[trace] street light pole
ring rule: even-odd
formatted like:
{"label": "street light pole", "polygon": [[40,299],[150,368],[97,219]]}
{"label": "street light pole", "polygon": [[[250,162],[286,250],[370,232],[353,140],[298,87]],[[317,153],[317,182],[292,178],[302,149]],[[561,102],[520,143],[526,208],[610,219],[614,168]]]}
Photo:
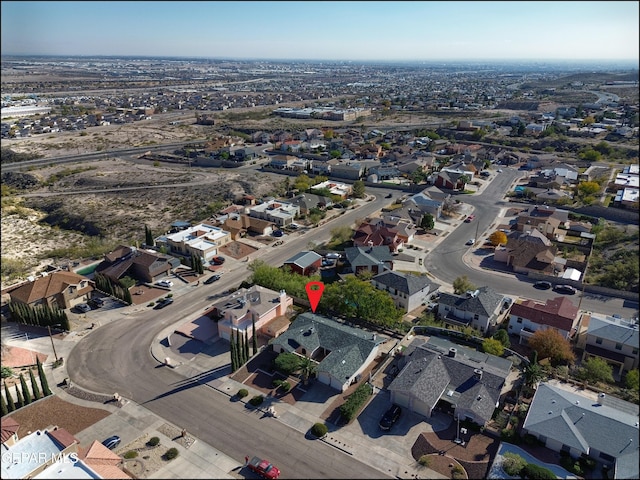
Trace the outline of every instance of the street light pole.
{"label": "street light pole", "polygon": [[48,325],[47,324],[48,331],[52,346],[55,358],[55,361],[58,362],[58,358],[53,339],[51,331],[51,327]]}

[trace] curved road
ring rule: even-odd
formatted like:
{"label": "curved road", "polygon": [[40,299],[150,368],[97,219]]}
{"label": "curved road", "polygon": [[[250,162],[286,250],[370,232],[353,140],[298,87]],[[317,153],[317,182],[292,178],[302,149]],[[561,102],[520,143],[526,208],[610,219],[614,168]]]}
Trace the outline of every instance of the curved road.
{"label": "curved road", "polygon": [[[225,374],[213,371],[207,376],[191,380],[185,379],[173,370],[160,366],[150,355],[149,347],[163,329],[174,323],[178,319],[208,308],[213,300],[212,295],[241,282],[248,274],[246,264],[223,274],[224,282],[220,282],[207,289],[197,288],[177,297],[172,305],[162,310],[145,310],[122,317],[94,331],[75,346],[67,360],[67,370],[73,382],[90,390],[110,394],[115,392],[142,405],[163,418],[183,427],[200,439],[241,463],[246,452],[263,452],[285,472],[283,476],[291,478],[383,478],[383,473],[323,443],[306,439],[304,435],[271,418],[260,418],[246,410],[241,402],[231,402],[227,396],[203,384]],[[271,264],[280,264],[291,256],[291,252],[306,248],[308,242],[320,243],[329,239],[333,222],[329,222],[323,234],[299,233],[284,237],[285,244],[280,248],[267,247],[259,259]],[[339,216],[341,223],[351,222],[377,211],[387,201],[379,194],[376,199]]]}

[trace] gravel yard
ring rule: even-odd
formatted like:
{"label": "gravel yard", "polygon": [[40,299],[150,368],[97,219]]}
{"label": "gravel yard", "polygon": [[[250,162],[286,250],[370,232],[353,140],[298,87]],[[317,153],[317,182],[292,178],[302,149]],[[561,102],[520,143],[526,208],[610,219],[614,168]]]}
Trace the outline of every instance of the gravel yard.
{"label": "gravel yard", "polygon": [[18,433],[21,438],[29,432],[41,430],[53,425],[64,428],[74,435],[96,423],[109,415],[110,411],[97,408],[90,408],[67,402],[63,400],[54,394],[20,409],[10,414],[13,419],[21,425]]}

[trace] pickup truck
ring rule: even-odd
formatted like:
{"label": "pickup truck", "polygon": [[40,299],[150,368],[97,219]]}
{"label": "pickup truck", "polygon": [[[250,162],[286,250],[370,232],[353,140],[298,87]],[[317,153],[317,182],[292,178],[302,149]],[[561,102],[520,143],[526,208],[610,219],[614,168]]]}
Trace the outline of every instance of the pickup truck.
{"label": "pickup truck", "polygon": [[264,478],[272,480],[278,479],[281,471],[267,460],[259,458],[261,457],[253,456],[250,460],[247,455],[245,458],[246,464],[250,470],[254,471]]}

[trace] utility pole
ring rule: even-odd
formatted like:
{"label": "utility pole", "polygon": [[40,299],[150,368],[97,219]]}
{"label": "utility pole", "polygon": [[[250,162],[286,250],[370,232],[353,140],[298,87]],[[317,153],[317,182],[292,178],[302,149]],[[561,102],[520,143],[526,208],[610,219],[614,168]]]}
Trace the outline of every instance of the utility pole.
{"label": "utility pole", "polygon": [[48,324],[47,326],[49,335],[51,342],[51,343],[53,350],[56,363],[58,362],[58,358],[53,339],[51,331],[51,328]]}

